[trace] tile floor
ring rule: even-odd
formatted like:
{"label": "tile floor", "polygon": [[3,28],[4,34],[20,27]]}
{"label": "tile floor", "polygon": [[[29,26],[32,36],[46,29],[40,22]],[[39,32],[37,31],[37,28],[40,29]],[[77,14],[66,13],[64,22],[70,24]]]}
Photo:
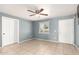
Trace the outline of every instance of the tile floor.
{"label": "tile floor", "polygon": [[79,50],[74,46],[70,44],[60,43],[51,42],[39,40],[32,40],[24,42],[20,44],[15,43],[17,44],[15,44],[9,45],[2,48],[0,48],[0,55],[7,55],[5,54],[10,55],[79,55]]}

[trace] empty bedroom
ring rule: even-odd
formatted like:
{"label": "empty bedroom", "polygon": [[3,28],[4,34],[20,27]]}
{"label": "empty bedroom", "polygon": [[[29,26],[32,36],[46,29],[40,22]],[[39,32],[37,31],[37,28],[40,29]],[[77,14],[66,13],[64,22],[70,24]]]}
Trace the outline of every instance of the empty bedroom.
{"label": "empty bedroom", "polygon": [[16,55],[14,54],[31,55],[79,55],[79,5],[77,4],[0,4],[0,52],[1,56],[3,54],[11,54]]}

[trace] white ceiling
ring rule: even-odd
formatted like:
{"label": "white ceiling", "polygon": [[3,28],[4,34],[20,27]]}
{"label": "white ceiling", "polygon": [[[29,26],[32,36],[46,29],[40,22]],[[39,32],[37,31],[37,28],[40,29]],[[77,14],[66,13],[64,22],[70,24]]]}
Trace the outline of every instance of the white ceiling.
{"label": "white ceiling", "polygon": [[[75,14],[77,9],[77,5],[75,4],[0,4],[0,12],[8,13],[9,14],[20,17],[26,19],[34,21],[37,20],[41,20],[47,18],[61,16],[65,16]],[[32,10],[41,9],[42,8],[46,9],[41,13],[45,13],[49,15],[47,16],[38,16],[40,15],[32,16],[28,16],[32,14],[33,13],[26,11],[28,10]]]}

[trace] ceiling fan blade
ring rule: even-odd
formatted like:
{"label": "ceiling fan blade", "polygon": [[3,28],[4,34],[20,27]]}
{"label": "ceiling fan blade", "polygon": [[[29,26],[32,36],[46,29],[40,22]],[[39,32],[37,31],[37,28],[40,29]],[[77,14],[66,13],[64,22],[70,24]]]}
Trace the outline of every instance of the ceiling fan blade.
{"label": "ceiling fan blade", "polygon": [[33,15],[29,15],[29,16],[33,16],[37,14],[31,14]]}
{"label": "ceiling fan blade", "polygon": [[39,11],[39,13],[43,11],[45,9],[41,8]]}
{"label": "ceiling fan blade", "polygon": [[40,15],[48,16],[48,14],[44,14],[40,13]]}
{"label": "ceiling fan blade", "polygon": [[26,10],[30,12],[35,13],[34,11],[28,10]]}

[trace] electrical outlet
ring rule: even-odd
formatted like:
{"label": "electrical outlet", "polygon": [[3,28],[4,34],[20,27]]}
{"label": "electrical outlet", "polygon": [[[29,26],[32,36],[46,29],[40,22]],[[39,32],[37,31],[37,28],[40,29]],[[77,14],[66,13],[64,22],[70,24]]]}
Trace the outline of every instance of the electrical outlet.
{"label": "electrical outlet", "polygon": [[56,32],[56,30],[53,31]]}

